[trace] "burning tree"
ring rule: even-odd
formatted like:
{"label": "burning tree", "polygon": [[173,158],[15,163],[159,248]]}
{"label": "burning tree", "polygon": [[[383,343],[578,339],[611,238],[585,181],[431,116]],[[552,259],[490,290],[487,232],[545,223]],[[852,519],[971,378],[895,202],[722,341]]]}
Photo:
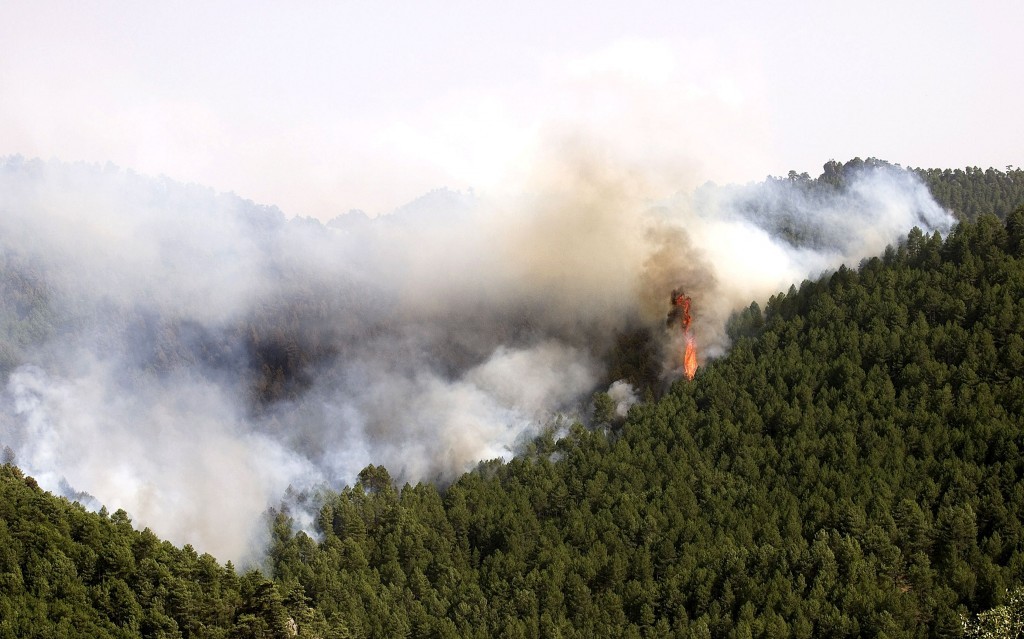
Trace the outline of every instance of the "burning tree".
{"label": "burning tree", "polygon": [[682,355],[682,367],[684,374],[688,380],[693,380],[697,367],[697,357],[695,341],[690,330],[691,317],[690,312],[691,298],[684,293],[682,289],[674,289],[671,295],[672,308],[668,315],[667,324],[670,328],[677,323],[681,327],[684,339],[684,351]]}

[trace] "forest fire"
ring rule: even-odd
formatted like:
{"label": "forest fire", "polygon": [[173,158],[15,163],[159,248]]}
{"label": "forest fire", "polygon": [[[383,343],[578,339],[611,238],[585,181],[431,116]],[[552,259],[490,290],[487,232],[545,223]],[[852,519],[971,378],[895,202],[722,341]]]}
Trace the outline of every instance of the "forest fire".
{"label": "forest fire", "polygon": [[693,380],[697,367],[697,357],[695,341],[690,330],[691,317],[690,313],[691,299],[680,289],[674,289],[671,296],[672,309],[668,316],[667,322],[668,326],[678,323],[683,333],[685,346],[682,361],[683,372],[688,380]]}

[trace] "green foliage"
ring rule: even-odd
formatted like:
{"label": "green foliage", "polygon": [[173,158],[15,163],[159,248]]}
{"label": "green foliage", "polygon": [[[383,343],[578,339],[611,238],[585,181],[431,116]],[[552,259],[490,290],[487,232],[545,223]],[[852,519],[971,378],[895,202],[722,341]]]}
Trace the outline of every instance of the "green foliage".
{"label": "green foliage", "polygon": [[1024,170],[1008,166],[1005,172],[990,167],[986,171],[974,166],[956,170],[944,169],[915,169],[928,186],[933,196],[943,206],[953,211],[959,218],[973,221],[985,214],[994,215],[1001,219],[1006,219],[1011,212],[1024,203]]}
{"label": "green foliage", "polygon": [[135,531],[123,510],[110,515],[86,512],[80,505],[42,492],[33,480],[8,463],[0,467],[0,637],[279,637],[302,636],[330,636],[318,631],[327,624],[305,605],[304,599],[282,595],[282,587],[251,571],[239,579],[231,565],[221,566],[210,555],[199,555],[189,546],[179,549],[159,540],[150,530]]}
{"label": "green foliage", "polygon": [[[357,485],[325,499],[319,518],[320,544],[303,534],[275,538],[274,578],[300,584],[312,607],[356,636],[752,636],[944,636],[963,632],[962,614],[1004,606],[1008,587],[1024,581],[1023,477],[1024,267],[1009,228],[984,216],[975,224],[961,225],[945,240],[916,231],[884,256],[803,285],[739,313],[728,329],[736,344],[727,358],[708,364],[692,383],[679,382],[661,400],[636,406],[622,429],[589,431],[576,426],[562,439],[508,463],[486,462],[439,494],[432,485],[389,487],[383,468],[366,468]],[[594,406],[607,418],[608,401],[598,394]]]}
{"label": "green foliage", "polygon": [[615,419],[616,403],[609,394],[605,392],[594,393],[593,400],[593,423],[598,424],[611,424]]}
{"label": "green foliage", "polygon": [[1008,595],[1008,603],[977,614],[974,618],[964,618],[965,636],[975,639],[1015,639],[1024,634],[1024,588],[1017,588]]}

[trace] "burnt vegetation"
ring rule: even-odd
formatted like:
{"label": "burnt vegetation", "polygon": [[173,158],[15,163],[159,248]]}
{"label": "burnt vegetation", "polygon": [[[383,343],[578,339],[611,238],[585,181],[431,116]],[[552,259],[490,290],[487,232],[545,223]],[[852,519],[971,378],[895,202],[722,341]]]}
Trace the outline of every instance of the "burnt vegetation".
{"label": "burnt vegetation", "polygon": [[[919,171],[940,200],[963,220],[946,238],[914,231],[883,254],[802,284],[734,315],[728,326],[732,349],[659,397],[637,404],[621,426],[546,432],[511,462],[487,461],[442,490],[430,484],[396,486],[384,467],[367,466],[355,485],[321,495],[312,533],[297,532],[287,508],[271,514],[267,570],[245,572],[133,528],[126,513],[95,513],[44,492],[10,462],[0,468],[0,637],[86,636],[91,637],[662,637],[938,637],[963,635],[962,617],[1009,603],[1024,581],[1024,209],[1020,171]],[[344,352],[329,335],[307,331],[303,313],[322,313],[311,297],[302,307],[277,306],[211,337],[170,321],[135,316],[125,323],[154,337],[153,367],[172,366],[182,352],[227,365],[239,354],[224,345],[241,336],[254,403],[273,402],[302,391],[307,370]],[[8,373],[25,345],[65,329],[67,319],[54,316],[44,278],[7,252],[0,264],[2,294],[0,363]],[[646,390],[657,390],[650,335],[621,334],[610,357],[610,369]],[[841,167],[827,165],[819,183],[842,178]]]}

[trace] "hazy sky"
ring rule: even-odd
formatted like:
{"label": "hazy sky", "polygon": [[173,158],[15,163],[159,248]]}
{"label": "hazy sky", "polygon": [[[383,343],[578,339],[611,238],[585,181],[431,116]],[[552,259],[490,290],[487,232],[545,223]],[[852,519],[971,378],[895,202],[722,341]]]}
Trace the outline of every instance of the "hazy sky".
{"label": "hazy sky", "polygon": [[200,183],[282,208],[286,214],[328,218],[352,208],[384,212],[436,187],[500,192],[566,139],[582,138],[631,169],[658,174],[656,197],[704,183],[757,180],[793,169],[817,175],[825,160],[873,156],[910,166],[1019,166],[1024,133],[1018,119],[1024,91],[1018,77],[1024,58],[1018,31],[1024,23],[1024,3],[1006,1],[716,2],[397,2],[27,2],[7,0],[0,5],[0,154],[99,162]]}

